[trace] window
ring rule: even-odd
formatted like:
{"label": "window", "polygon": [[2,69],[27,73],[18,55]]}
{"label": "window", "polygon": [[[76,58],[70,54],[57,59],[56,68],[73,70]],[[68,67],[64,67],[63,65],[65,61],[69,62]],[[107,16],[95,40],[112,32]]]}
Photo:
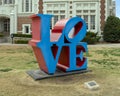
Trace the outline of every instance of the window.
{"label": "window", "polygon": [[87,28],[88,30],[88,15],[84,15],[83,17],[86,22]]}
{"label": "window", "polygon": [[85,10],[82,12],[87,13],[88,13],[88,10]]}
{"label": "window", "polygon": [[22,0],[22,12],[32,12],[32,0]]}
{"label": "window", "polygon": [[9,0],[9,3],[12,4],[12,0]]}
{"label": "window", "polygon": [[4,0],[4,4],[14,4],[15,0]]}
{"label": "window", "polygon": [[5,19],[4,22],[4,30],[5,32],[9,32],[10,30],[10,19]]}
{"label": "window", "polygon": [[9,0],[4,0],[4,4],[7,4],[7,1]]}
{"label": "window", "polygon": [[81,10],[77,10],[76,13],[81,13],[83,11]]}
{"label": "window", "polygon": [[52,14],[52,11],[50,10],[47,11],[48,14]]}
{"label": "window", "polygon": [[32,0],[28,0],[30,1],[30,12],[32,12],[32,8],[33,4],[32,6]]}
{"label": "window", "polygon": [[90,6],[91,7],[95,7],[95,3],[91,3]]}
{"label": "window", "polygon": [[58,16],[56,14],[54,17],[54,25],[58,20]]}
{"label": "window", "polygon": [[26,3],[25,10],[27,12],[29,12],[29,0],[25,0],[27,1],[24,3]]}
{"label": "window", "polygon": [[112,5],[112,0],[109,0],[109,5]]}
{"label": "window", "polygon": [[60,19],[65,19],[65,15],[60,15]]}
{"label": "window", "polygon": [[57,8],[58,6],[58,4],[55,4],[54,7]]}
{"label": "window", "polygon": [[113,15],[113,11],[112,10],[108,11],[110,12],[110,16],[112,16]]}
{"label": "window", "polygon": [[72,4],[72,1],[70,1],[70,4]]}
{"label": "window", "polygon": [[77,3],[79,4],[76,4],[77,7],[81,7],[81,4]]}
{"label": "window", "polygon": [[23,33],[26,34],[30,34],[30,24],[25,24],[21,25],[23,26]]}
{"label": "window", "polygon": [[90,13],[95,13],[95,10],[90,10]]}
{"label": "window", "polygon": [[25,33],[29,33],[29,26],[25,26]]}
{"label": "window", "polygon": [[70,9],[72,9],[72,6],[70,6]]}
{"label": "window", "polygon": [[70,14],[72,14],[72,11],[70,11]]}
{"label": "window", "polygon": [[65,7],[65,4],[60,4],[60,7]]}
{"label": "window", "polygon": [[54,14],[58,13],[58,11],[54,11]]}
{"label": "window", "polygon": [[95,15],[91,15],[90,18],[90,29],[93,30],[95,29]]}
{"label": "window", "polygon": [[51,7],[52,5],[51,4],[47,4],[47,7]]}
{"label": "window", "polygon": [[86,3],[83,4],[84,7],[88,7],[88,4]]}
{"label": "window", "polygon": [[2,0],[0,0],[0,5],[2,5]]}
{"label": "window", "polygon": [[65,10],[61,10],[60,13],[63,14],[65,13]]}

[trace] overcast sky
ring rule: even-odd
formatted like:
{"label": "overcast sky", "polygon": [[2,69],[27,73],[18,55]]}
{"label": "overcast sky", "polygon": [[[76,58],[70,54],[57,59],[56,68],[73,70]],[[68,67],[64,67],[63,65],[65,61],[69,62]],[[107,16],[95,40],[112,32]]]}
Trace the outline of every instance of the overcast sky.
{"label": "overcast sky", "polygon": [[120,18],[120,0],[116,0],[116,16]]}

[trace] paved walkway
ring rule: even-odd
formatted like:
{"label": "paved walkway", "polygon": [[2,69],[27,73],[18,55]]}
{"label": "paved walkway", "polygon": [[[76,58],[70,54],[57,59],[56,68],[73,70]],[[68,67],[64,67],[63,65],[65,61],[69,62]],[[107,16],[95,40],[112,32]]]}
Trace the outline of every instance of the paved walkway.
{"label": "paved walkway", "polygon": [[[90,47],[120,47],[120,43],[115,43],[117,44],[99,44],[91,45],[87,45]],[[28,46],[28,44],[17,44],[5,43],[0,43],[0,46],[8,46],[6,45],[13,46]]]}
{"label": "paved walkway", "polygon": [[28,46],[28,44],[17,44],[5,43],[0,43],[0,46]]}
{"label": "paved walkway", "polygon": [[114,43],[110,44],[102,44],[90,45],[87,46],[91,47],[120,47],[120,43],[112,44]]}

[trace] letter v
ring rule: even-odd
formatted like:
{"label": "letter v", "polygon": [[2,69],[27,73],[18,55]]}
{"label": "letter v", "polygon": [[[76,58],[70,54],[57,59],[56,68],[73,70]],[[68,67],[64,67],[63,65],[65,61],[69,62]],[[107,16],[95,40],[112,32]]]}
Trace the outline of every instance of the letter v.
{"label": "letter v", "polygon": [[[44,59],[45,62],[44,67],[48,68],[46,69],[48,70],[43,70],[49,74],[54,74],[56,69],[59,57],[61,52],[62,46],[60,45],[59,44],[58,49],[55,57],[54,57],[51,47],[53,46],[52,42],[51,44],[42,44],[41,42],[36,45],[40,48],[40,49],[42,53],[42,55]],[[55,43],[54,42],[54,44],[55,44]]]}

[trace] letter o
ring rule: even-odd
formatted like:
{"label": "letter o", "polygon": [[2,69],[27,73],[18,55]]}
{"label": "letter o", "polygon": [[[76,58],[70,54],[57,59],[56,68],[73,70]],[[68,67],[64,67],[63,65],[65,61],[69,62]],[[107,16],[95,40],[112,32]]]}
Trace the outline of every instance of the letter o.
{"label": "letter o", "polygon": [[[63,33],[65,37],[68,41],[69,42],[73,43],[77,43],[81,41],[81,39],[82,41],[86,34],[86,24],[84,20],[79,17],[73,17],[75,18],[71,18],[66,24],[63,30]],[[75,29],[74,36],[73,35],[71,39],[68,34],[69,34],[69,33],[72,29],[73,27]]]}

